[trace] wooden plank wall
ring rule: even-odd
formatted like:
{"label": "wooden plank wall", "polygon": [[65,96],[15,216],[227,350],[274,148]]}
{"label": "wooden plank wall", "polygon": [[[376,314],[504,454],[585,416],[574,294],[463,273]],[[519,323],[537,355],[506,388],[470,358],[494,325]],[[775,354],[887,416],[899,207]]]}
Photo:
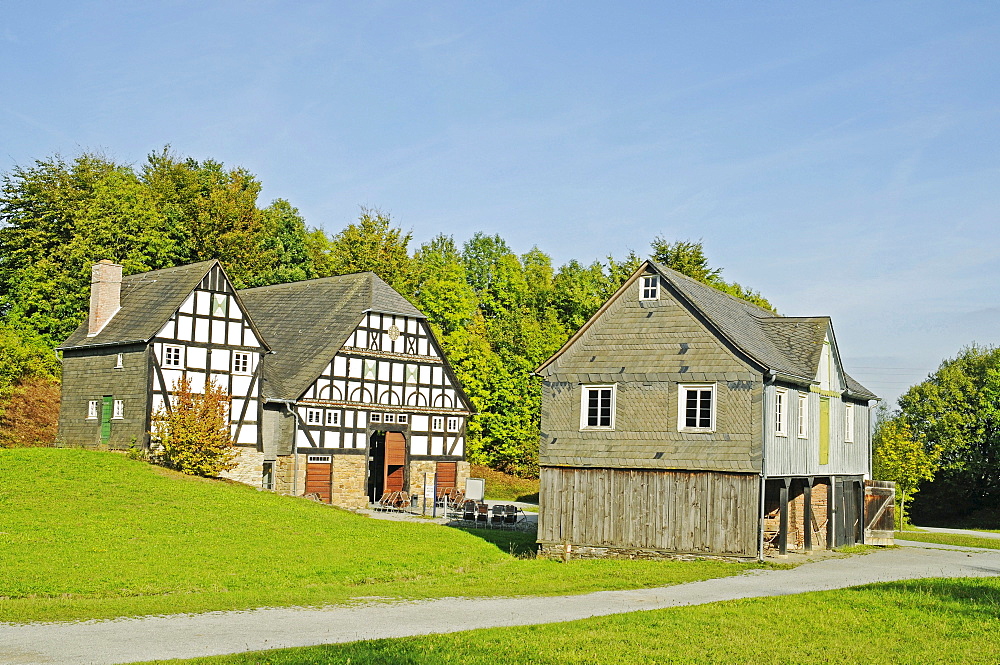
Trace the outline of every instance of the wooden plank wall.
{"label": "wooden plank wall", "polygon": [[759,475],[747,474],[594,468],[564,468],[542,467],[538,541],[544,543],[569,543],[594,547],[649,549],[690,553],[709,553],[755,556],[757,551]]}

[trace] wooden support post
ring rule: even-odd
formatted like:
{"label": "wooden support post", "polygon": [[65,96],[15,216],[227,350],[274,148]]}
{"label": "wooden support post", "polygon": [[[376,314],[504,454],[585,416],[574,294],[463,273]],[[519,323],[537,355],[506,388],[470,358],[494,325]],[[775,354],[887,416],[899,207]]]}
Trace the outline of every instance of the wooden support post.
{"label": "wooden support post", "polygon": [[780,516],[779,537],[779,555],[787,555],[788,545],[788,508],[789,486],[789,478],[783,478],[779,493],[779,511]]}
{"label": "wooden support post", "polygon": [[804,551],[808,553],[812,552],[812,526],[813,512],[811,502],[811,493],[813,478],[809,477],[805,479],[803,490],[804,518]]}

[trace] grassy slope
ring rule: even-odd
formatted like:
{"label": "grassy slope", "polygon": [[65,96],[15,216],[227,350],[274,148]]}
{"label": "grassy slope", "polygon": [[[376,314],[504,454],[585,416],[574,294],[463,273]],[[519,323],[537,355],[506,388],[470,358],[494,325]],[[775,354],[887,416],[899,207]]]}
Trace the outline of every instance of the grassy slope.
{"label": "grassy slope", "polygon": [[532,627],[477,630],[446,635],[372,641],[298,649],[291,649],[182,661],[210,665],[265,664],[277,665],[365,663],[369,664],[538,663],[566,664],[719,663],[995,663],[1000,661],[1000,579],[988,579],[920,580],[782,597],[728,601],[701,606],[642,612]]}
{"label": "grassy slope", "polygon": [[918,531],[895,532],[896,539],[921,542],[981,548],[986,549],[1000,549],[1000,538],[978,537],[960,534],[938,533]]}
{"label": "grassy slope", "polygon": [[485,498],[491,501],[521,501],[531,503],[538,503],[539,483],[539,478],[521,478],[514,476],[479,465],[474,465],[471,470],[471,477],[484,478],[486,487]]}
{"label": "grassy slope", "polygon": [[488,537],[432,524],[375,520],[300,499],[259,492],[246,486],[183,476],[110,453],[54,449],[17,449],[0,452],[0,621],[57,620],[343,602],[360,597],[382,596],[398,598],[509,595],[513,578],[520,595],[580,593],[603,589],[640,588],[736,574],[748,566],[716,562],[578,561],[568,565],[546,560],[517,558],[510,550],[519,546],[517,535],[492,533]]}

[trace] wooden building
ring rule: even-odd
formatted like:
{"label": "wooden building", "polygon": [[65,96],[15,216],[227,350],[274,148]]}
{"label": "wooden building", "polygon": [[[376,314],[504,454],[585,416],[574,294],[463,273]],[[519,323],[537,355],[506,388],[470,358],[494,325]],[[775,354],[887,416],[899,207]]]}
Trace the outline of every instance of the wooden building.
{"label": "wooden building", "polygon": [[686,553],[755,557],[772,547],[779,550],[827,548],[863,539],[864,486],[871,473],[869,406],[877,397],[845,373],[829,317],[783,317],[736,298],[648,260],[557,353],[535,370],[543,379],[539,540],[543,553],[587,556]]}
{"label": "wooden building", "polygon": [[63,343],[63,376],[59,439],[62,445],[112,448],[149,447],[151,418],[159,410],[168,408],[176,380],[185,376],[199,393],[210,379],[232,396],[230,415],[233,439],[240,452],[237,468],[225,475],[236,480],[295,495],[315,493],[324,501],[347,507],[363,507],[387,490],[417,490],[430,472],[459,485],[469,475],[464,451],[466,423],[472,409],[424,317],[416,308],[371,272],[236,291],[217,260],[123,277],[121,266],[104,261],[94,266],[90,318]]}

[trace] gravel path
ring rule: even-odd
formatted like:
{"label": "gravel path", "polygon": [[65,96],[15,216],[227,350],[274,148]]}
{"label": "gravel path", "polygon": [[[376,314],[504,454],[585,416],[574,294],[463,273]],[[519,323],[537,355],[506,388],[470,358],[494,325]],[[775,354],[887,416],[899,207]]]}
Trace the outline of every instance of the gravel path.
{"label": "gravel path", "polygon": [[595,616],[706,603],[740,598],[783,595],[847,587],[867,583],[927,577],[967,577],[1000,576],[1000,550],[981,550],[914,543],[908,547],[849,557],[824,559],[789,570],[751,571],[745,575],[653,589],[599,592],[584,595],[556,597],[457,599],[387,603],[323,609],[288,608],[56,624],[0,625],[0,662],[13,665],[40,664],[112,664],[154,659],[185,658],[257,650],[459,631],[485,627],[516,626],[574,620]]}

